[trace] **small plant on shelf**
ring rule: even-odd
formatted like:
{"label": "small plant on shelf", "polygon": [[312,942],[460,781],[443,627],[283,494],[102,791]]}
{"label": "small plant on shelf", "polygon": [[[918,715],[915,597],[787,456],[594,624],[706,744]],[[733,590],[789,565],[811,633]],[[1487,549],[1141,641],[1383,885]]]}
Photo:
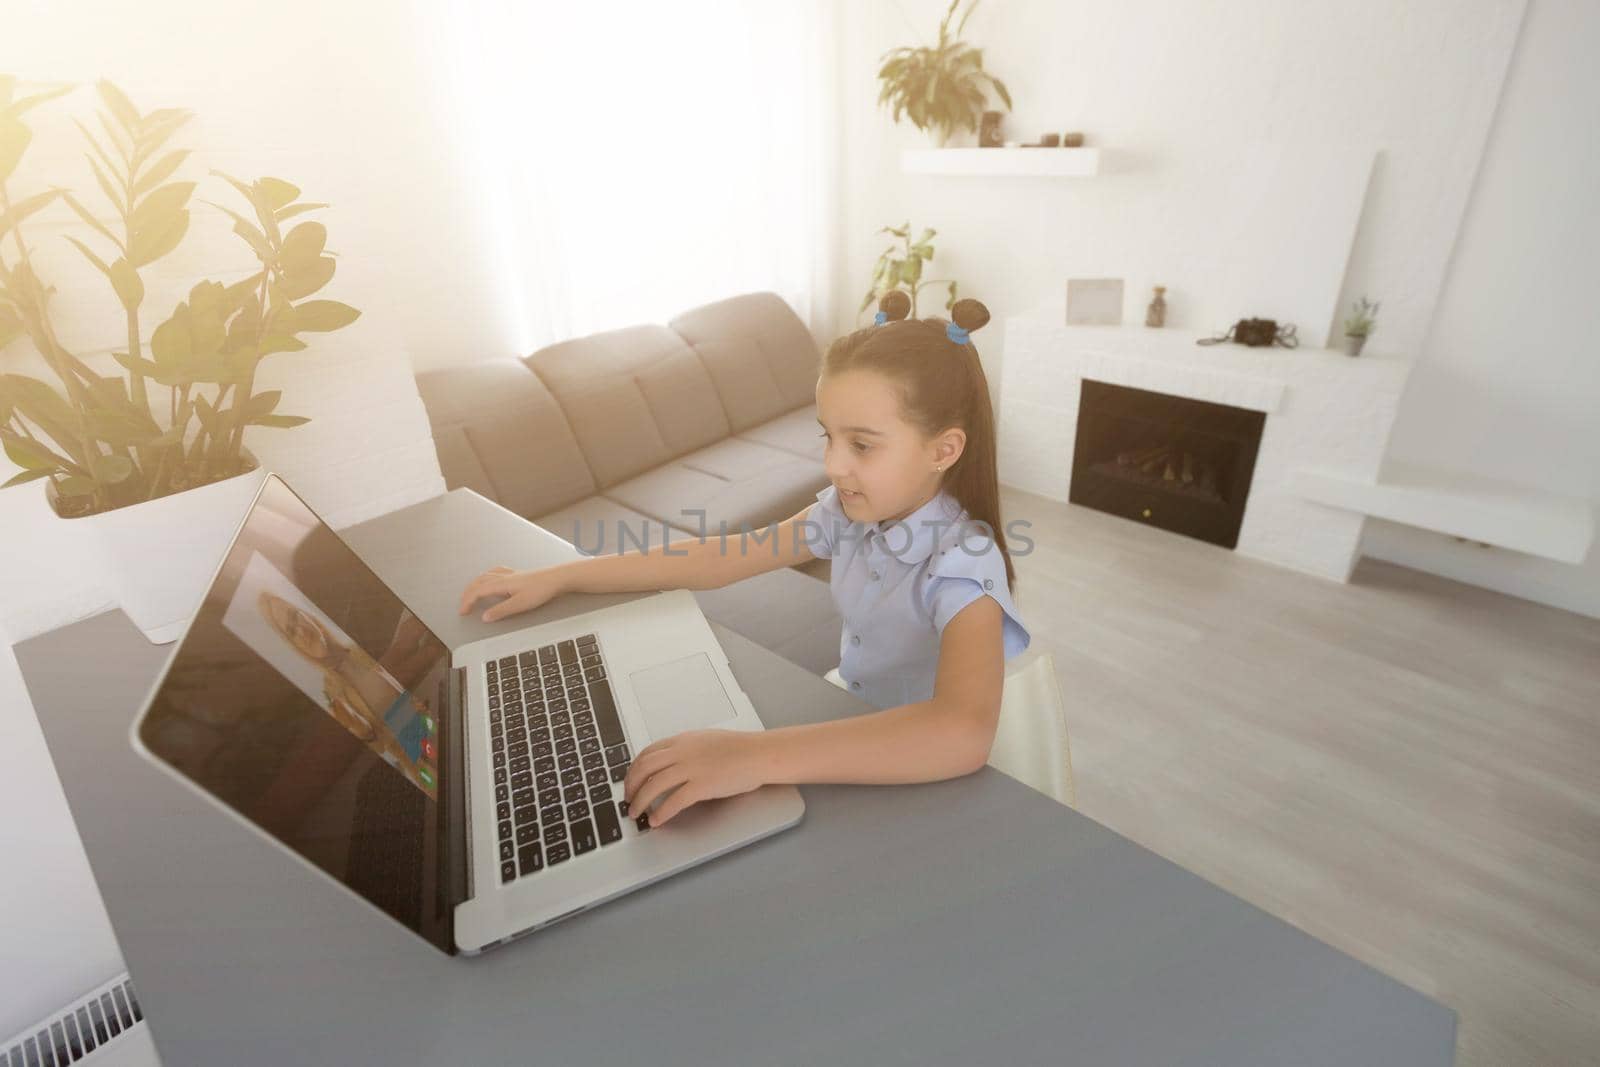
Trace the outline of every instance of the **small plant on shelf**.
{"label": "small plant on shelf", "polygon": [[934,133],[936,144],[941,148],[956,129],[976,131],[985,107],[985,84],[991,87],[1009,111],[1013,104],[1004,83],[983,70],[982,50],[957,40],[977,1],[973,0],[952,33],[949,25],[961,0],[952,1],[940,25],[937,45],[930,47],[901,47],[885,53],[878,75],[881,85],[878,104],[891,106],[895,123],[905,114],[917,128]]}
{"label": "small plant on shelf", "polygon": [[1372,302],[1364,295],[1353,306],[1353,314],[1345,320],[1346,350],[1352,356],[1359,355],[1364,343],[1375,327],[1375,317],[1381,302]]}

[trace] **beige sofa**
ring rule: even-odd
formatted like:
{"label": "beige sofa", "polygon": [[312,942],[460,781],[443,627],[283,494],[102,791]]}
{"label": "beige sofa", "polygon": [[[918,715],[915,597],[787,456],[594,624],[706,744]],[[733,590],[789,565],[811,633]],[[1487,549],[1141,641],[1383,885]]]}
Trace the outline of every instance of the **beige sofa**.
{"label": "beige sofa", "polygon": [[[695,536],[703,525],[709,533],[763,528],[805,509],[827,484],[814,400],[821,351],[807,327],[778,295],[764,292],[737,296],[683,312],[666,325],[638,325],[562,342],[523,358],[500,359],[421,373],[417,377],[448,488],[468,487],[594,555],[636,548],[647,535],[651,545]],[[698,594],[708,616],[821,673],[838,662],[839,623],[826,587],[828,561],[815,560],[796,570],[785,569],[723,589]],[[783,604],[783,619],[772,618],[774,604]]]}

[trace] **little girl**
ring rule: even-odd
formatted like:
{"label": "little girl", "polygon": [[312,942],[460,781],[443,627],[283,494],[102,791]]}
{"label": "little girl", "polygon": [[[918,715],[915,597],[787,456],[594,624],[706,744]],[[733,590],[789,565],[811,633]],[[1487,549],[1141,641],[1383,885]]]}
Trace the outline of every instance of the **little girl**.
{"label": "little girl", "polygon": [[656,741],[638,752],[623,783],[624,814],[649,812],[653,828],[698,801],[741,794],[769,783],[910,783],[964,776],[988,761],[999,717],[1005,660],[1023,652],[1031,639],[1010,596],[1014,573],[1000,519],[994,428],[988,384],[968,334],[988,322],[988,310],[976,300],[959,300],[952,309],[952,320],[908,319],[909,297],[894,290],[883,297],[875,324],[835,340],[826,351],[816,392],[829,484],[814,504],[769,531],[683,541],[638,554],[591,557],[527,572],[498,566],[472,580],[463,592],[459,613],[466,614],[480,597],[505,596],[481,616],[488,622],[534,608],[563,593],[713,588],[815,558],[832,558],[831,592],[844,621],[838,675],[851,692],[883,710],[839,720],[756,732],[696,729]]}

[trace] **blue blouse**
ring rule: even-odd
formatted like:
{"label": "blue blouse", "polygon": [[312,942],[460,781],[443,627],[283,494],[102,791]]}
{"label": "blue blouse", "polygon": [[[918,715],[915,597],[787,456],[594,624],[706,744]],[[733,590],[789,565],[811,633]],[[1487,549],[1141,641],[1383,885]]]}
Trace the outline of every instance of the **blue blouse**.
{"label": "blue blouse", "polygon": [[963,608],[986,594],[997,600],[1003,611],[1003,653],[1007,661],[1027,649],[1031,638],[1013,602],[1007,582],[1004,556],[995,541],[979,525],[963,525],[970,516],[948,492],[942,490],[902,521],[870,524],[849,519],[841,509],[836,487],[828,485],[807,512],[809,548],[818,558],[832,558],[831,593],[843,620],[839,672],[852,693],[881,708],[929,700],[933,696],[940,641],[945,625]]}

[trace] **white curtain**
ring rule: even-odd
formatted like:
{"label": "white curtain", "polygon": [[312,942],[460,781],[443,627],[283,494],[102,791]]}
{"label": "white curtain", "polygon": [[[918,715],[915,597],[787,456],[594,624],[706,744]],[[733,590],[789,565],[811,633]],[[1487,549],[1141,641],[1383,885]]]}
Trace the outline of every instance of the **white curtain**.
{"label": "white curtain", "polygon": [[835,25],[832,0],[514,3],[473,0],[446,9],[434,0],[435,43],[453,69],[454,104],[497,246],[497,275],[523,334],[517,339],[522,355],[559,340],[626,325],[662,322],[695,305],[748,291],[773,290],[821,335],[831,321],[831,266],[835,259],[837,151]]}

